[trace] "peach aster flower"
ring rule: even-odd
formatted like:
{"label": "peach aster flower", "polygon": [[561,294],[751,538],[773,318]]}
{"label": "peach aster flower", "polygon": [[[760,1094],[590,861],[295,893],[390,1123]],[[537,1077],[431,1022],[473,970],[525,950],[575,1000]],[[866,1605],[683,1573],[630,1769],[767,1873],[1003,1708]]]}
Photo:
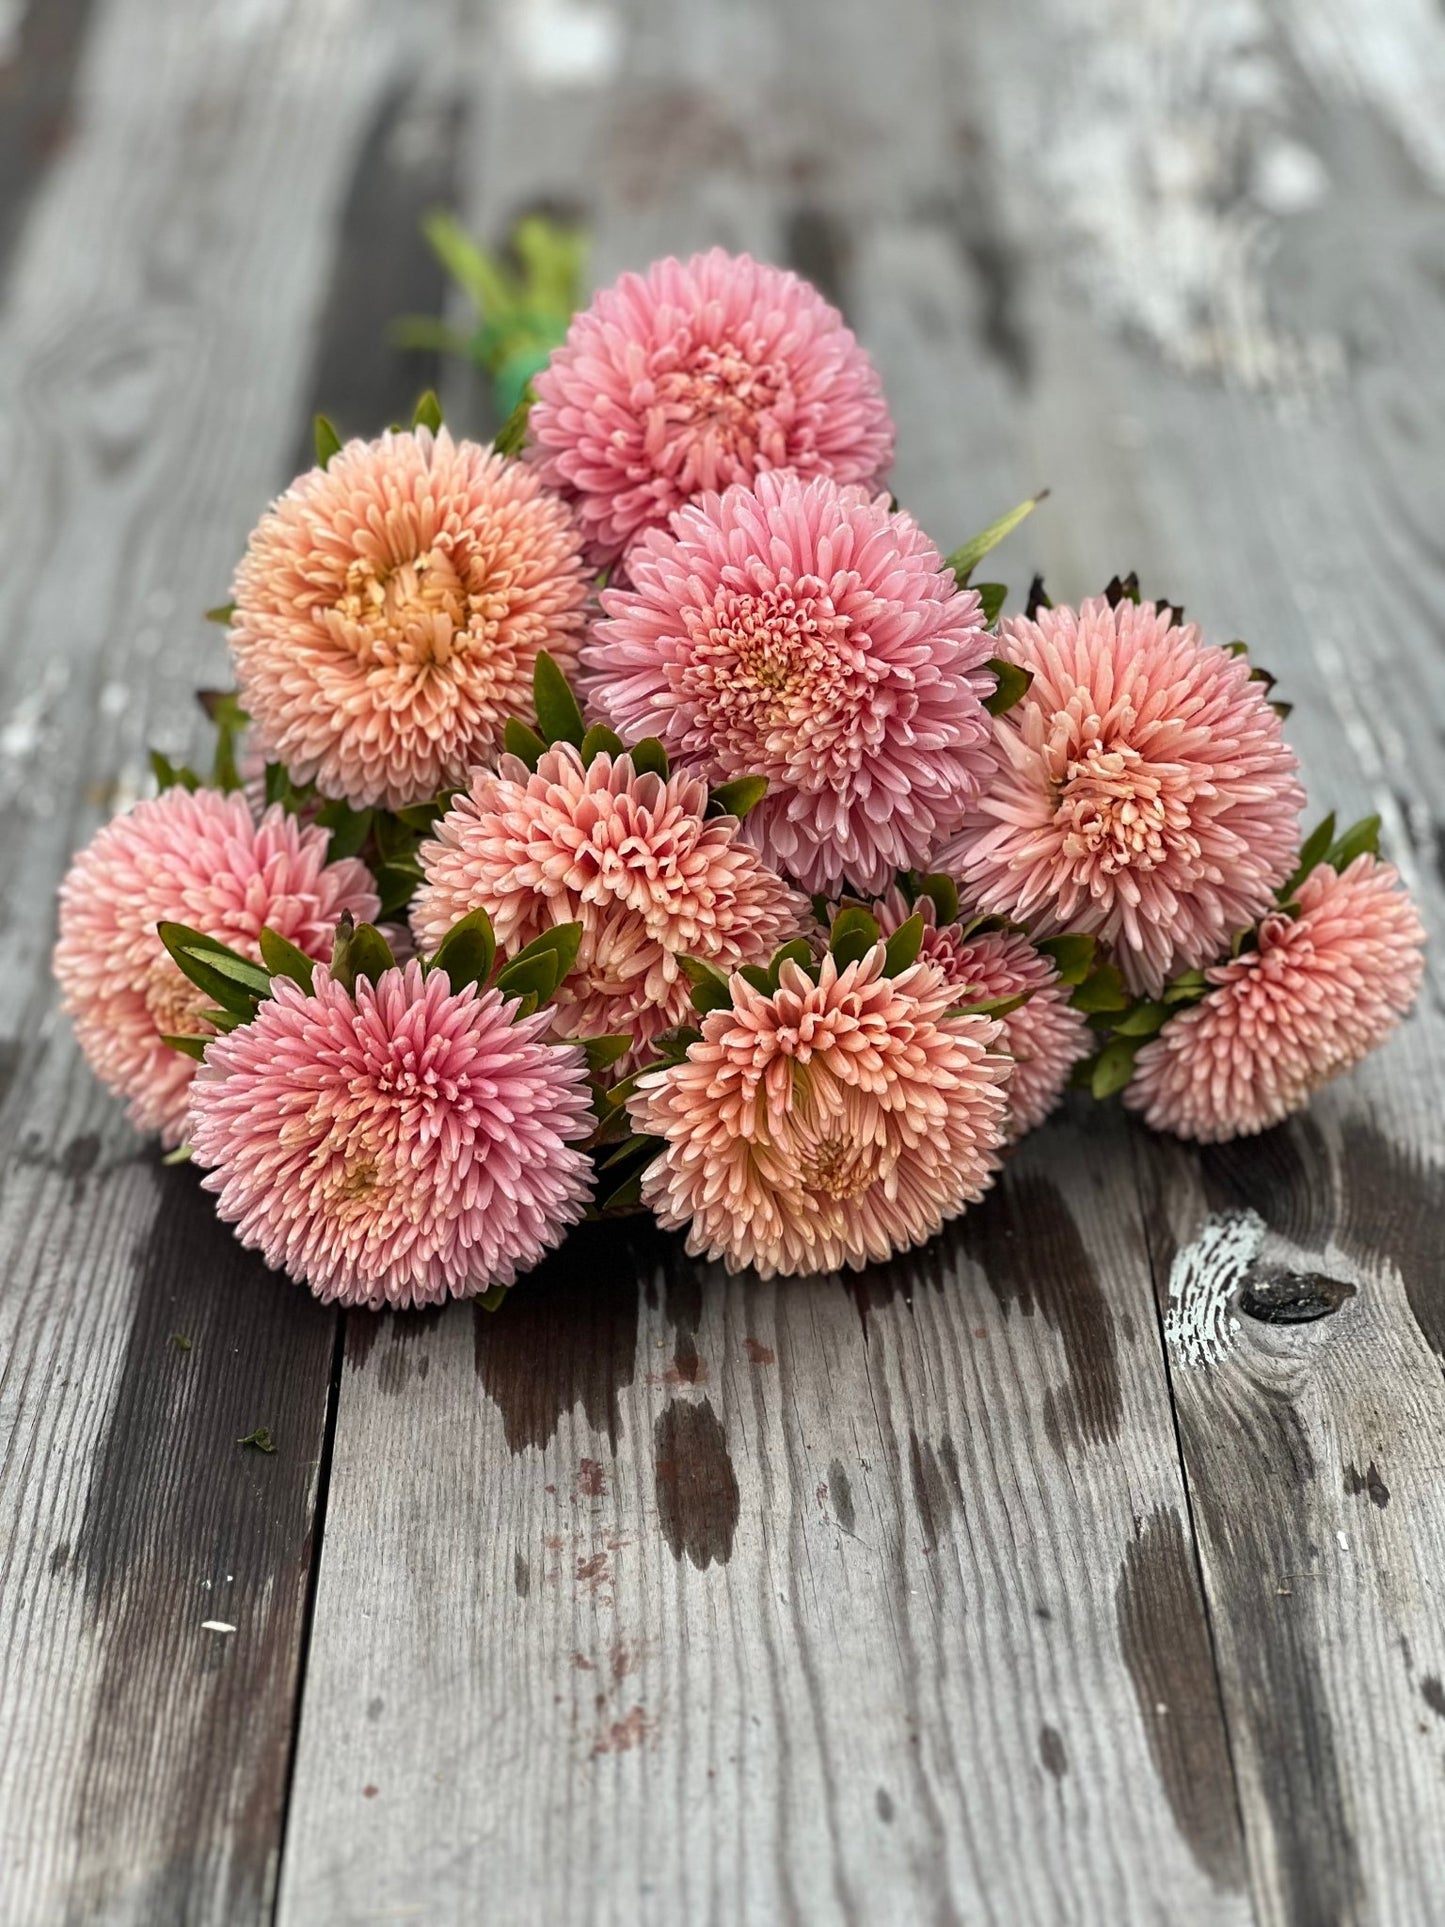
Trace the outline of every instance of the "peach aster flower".
{"label": "peach aster flower", "polygon": [[1297,890],[1298,915],[1270,914],[1258,930],[1258,947],[1208,969],[1209,993],[1168,1021],[1160,1034],[1141,1049],[1124,1100],[1154,1128],[1208,1143],[1258,1133],[1303,1106],[1316,1088],[1358,1062],[1384,1040],[1413,1003],[1423,975],[1424,926],[1393,865],[1367,854],[1357,857],[1341,875],[1326,863],[1315,868]]}
{"label": "peach aster flower", "polygon": [[329,958],[336,923],[345,910],[361,921],[375,916],[379,902],[365,866],[353,859],[327,864],[328,832],[301,824],[274,806],[257,821],[240,794],[173,788],[108,823],[73,860],[60,889],[60,923],[53,968],[80,1047],[101,1081],[129,1103],[130,1120],[140,1131],[158,1132],[168,1148],[181,1142],[194,1060],[160,1041],[164,1035],[207,1035],[210,1027],[199,1016],[212,1002],[188,981],[160,943],[158,921],[184,922],[259,962],[258,932],[268,925],[314,959]]}
{"label": "peach aster flower", "polygon": [[547,1043],[548,1012],[523,1017],[495,990],[454,992],[441,970],[425,977],[415,961],[347,991],[319,966],[310,995],[290,980],[278,979],[253,1021],[210,1044],[190,1091],[190,1142],[222,1219],[235,1226],[239,1240],[329,1302],[375,1307],[431,1304],[508,1285],[556,1245],[583,1213],[589,1194],[590,1162],[581,1148],[593,1125],[585,1059],[579,1047]]}
{"label": "peach aster flower", "polygon": [[594,562],[611,563],[647,528],[665,526],[670,513],[689,500],[768,470],[788,468],[849,483],[877,483],[892,461],[894,432],[877,373],[840,316],[811,286],[786,271],[714,250],[687,261],[660,260],[645,275],[625,274],[572,321],[566,340],[534,383],[537,398],[529,417],[530,455],[547,481],[575,501]]}
{"label": "peach aster flower", "polygon": [[1029,925],[1036,935],[1087,932],[1110,948],[1131,988],[1156,996],[1169,975],[1214,959],[1237,931],[1264,914],[1297,859],[1303,791],[1265,685],[1251,681],[1248,660],[1203,644],[1197,626],[1175,624],[1168,608],[1095,598],[1075,610],[1061,606],[1001,622],[998,653],[1034,673],[1029,692],[993,723],[1000,771],[936,861],[957,871],[979,908]]}
{"label": "peach aster flower", "polygon": [[898,890],[871,906],[885,937],[916,912],[926,920],[921,955],[939,966],[953,990],[955,1002],[996,1002],[1027,996],[1027,1001],[1000,1018],[1003,1028],[999,1048],[1014,1061],[1007,1087],[1008,1113],[1007,1142],[1014,1142],[1044,1121],[1057,1105],[1074,1064],[1089,1053],[1095,1041],[1082,1014],[1070,1007],[1070,989],[1059,982],[1057,967],[1018,930],[984,929],[967,934],[959,922],[939,927],[935,903],[924,895],[911,908]]}
{"label": "peach aster flower", "polygon": [[769,793],[747,818],[743,831],[773,865],[812,891],[881,891],[897,870],[923,866],[938,842],[957,830],[991,770],[990,719],[982,704],[996,684],[986,665],[993,649],[977,594],[960,590],[933,545],[906,514],[890,513],[887,499],[821,479],[763,473],[751,488],[739,485],[678,512],[670,532],[649,533],[629,554],[630,588],[604,592],[605,613],[584,650],[584,673],[595,710],[624,736],[658,735],[674,758],[713,783],[754,772],[769,779]]}
{"label": "peach aster flower", "polygon": [[1009,1060],[996,1052],[1001,1026],[983,1016],[947,1016],[955,991],[938,965],[921,959],[892,979],[884,974],[885,946],[881,943],[840,972],[832,955],[823,957],[817,983],[793,961],[782,965],[779,989],[770,996],[732,977],[732,1007],[711,1011],[702,1021],[702,1036],[676,1064],[645,1074],[628,1106],[636,1130],[662,1139],[662,1150],[644,1175],[642,1196],[664,1228],[687,1228],[689,1253],[722,1259],[733,1271],[752,1265],[764,1276],[858,1268],[925,1241],[987,1188],[997,1164],[1004,1127]]}
{"label": "peach aster flower", "polygon": [[745,963],[762,963],[803,925],[810,906],[765,866],[730,816],[706,818],[707,788],[696,776],[635,773],[631,756],[601,753],[585,768],[577,749],[559,744],[543,755],[534,774],[515,757],[505,757],[497,774],[477,773],[418,853],[426,878],[413,903],[413,929],[423,950],[433,950],[452,925],[479,905],[488,911],[501,949],[512,953],[559,923],[580,922],[584,931],[576,965],[551,1006],[559,1035],[631,1034],[636,1041],[621,1068],[643,1060],[659,1032],[693,1020],[689,987],[678,966],[679,955],[697,956],[728,972]]}
{"label": "peach aster flower", "polygon": [[259,736],[299,783],[315,781],[323,794],[358,806],[404,807],[464,781],[471,766],[496,754],[508,717],[532,715],[532,678],[538,651],[547,649],[566,672],[575,662],[588,585],[571,511],[542,487],[536,471],[484,447],[423,428],[347,444],[328,464],[301,476],[261,519],[236,574],[231,642],[242,702]]}

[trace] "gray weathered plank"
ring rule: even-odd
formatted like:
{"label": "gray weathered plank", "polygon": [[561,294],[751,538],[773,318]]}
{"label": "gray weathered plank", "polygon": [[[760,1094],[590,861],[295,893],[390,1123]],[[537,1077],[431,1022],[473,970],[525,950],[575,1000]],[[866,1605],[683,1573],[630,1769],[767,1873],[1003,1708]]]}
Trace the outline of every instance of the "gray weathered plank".
{"label": "gray weathered plank", "polygon": [[[288,469],[347,171],[398,63],[385,8],[170,8],[143,0],[28,10],[0,133],[0,164],[15,219],[0,337],[3,437],[0,610],[0,883],[7,910],[0,942],[0,1161],[0,1912],[7,1922],[246,1921],[266,1914],[280,1845],[336,1318],[241,1254],[186,1172],[162,1171],[91,1081],[53,1010],[47,971],[55,884],[71,847],[141,786],[148,741],[182,754],[198,733],[193,686],[222,677],[223,649],[198,613],[221,596],[248,523]],[[260,1423],[276,1436],[273,1458],[237,1444]]]}

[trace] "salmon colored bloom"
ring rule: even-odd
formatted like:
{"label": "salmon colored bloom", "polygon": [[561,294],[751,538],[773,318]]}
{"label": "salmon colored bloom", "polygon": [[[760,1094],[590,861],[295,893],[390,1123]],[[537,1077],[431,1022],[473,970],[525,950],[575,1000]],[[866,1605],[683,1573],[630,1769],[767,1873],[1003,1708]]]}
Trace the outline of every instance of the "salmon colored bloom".
{"label": "salmon colored bloom", "polygon": [[811,891],[882,891],[898,870],[924,866],[939,842],[957,831],[992,768],[989,717],[982,704],[996,684],[985,665],[994,649],[976,593],[960,590],[932,544],[908,515],[890,512],[887,499],[821,479],[765,474],[678,512],[670,532],[649,533],[629,555],[630,588],[603,592],[605,613],[584,650],[584,674],[595,711],[626,737],[660,736],[673,758],[713,783],[754,772],[769,779],[769,792],[744,823],[744,833],[773,865]]}
{"label": "salmon colored bloom", "polygon": [[849,483],[877,483],[893,459],[894,431],[877,373],[840,316],[810,285],[786,271],[717,249],[684,262],[663,259],[642,275],[626,273],[572,321],[566,340],[534,383],[537,398],[529,417],[532,457],[546,481],[574,501],[595,563],[610,564],[647,528],[665,526],[670,514],[688,500],[781,467]]}
{"label": "salmon colored bloom", "polygon": [[924,895],[911,908],[898,890],[871,906],[885,937],[916,911],[926,920],[921,955],[939,966],[953,990],[955,1003],[1004,1002],[1024,995],[1028,1000],[1000,1018],[1003,1029],[998,1048],[1014,1061],[1007,1087],[1008,1111],[1007,1142],[1014,1142],[1043,1122],[1058,1104],[1074,1064],[1090,1053],[1094,1040],[1083,1015],[1069,1006],[1070,989],[1059,982],[1057,968],[1020,931],[985,929],[966,934],[960,922],[939,927],[934,902]]}
{"label": "salmon colored bloom", "polygon": [[190,1091],[190,1142],[222,1219],[270,1265],[307,1284],[322,1301],[377,1308],[430,1304],[510,1285],[546,1253],[582,1215],[589,1195],[590,1161],[580,1147],[593,1127],[586,1063],[579,1047],[547,1043],[548,1012],[523,1017],[495,990],[453,989],[441,970],[425,976],[415,961],[347,991],[318,967],[311,992],[280,978],[252,1022],[211,1043]]}
{"label": "salmon colored bloom", "polygon": [[1212,986],[1202,1001],[1181,1011],[1139,1053],[1124,1100],[1154,1128],[1208,1143],[1258,1133],[1302,1107],[1316,1088],[1353,1065],[1384,1041],[1414,1001],[1422,979],[1424,928],[1393,864],[1362,854],[1340,875],[1328,863],[1317,866],[1296,892],[1298,915],[1273,913],[1258,928],[1258,947],[1205,972]]}
{"label": "salmon colored bloom", "polygon": [[1155,996],[1172,973],[1212,961],[1235,933],[1264,914],[1297,860],[1304,793],[1265,685],[1252,680],[1248,660],[1203,643],[1196,625],[1176,625],[1168,608],[1095,598],[1075,610],[1061,606],[1001,622],[998,653],[1034,673],[1026,696],[993,722],[1000,771],[936,861],[957,871],[979,908],[1027,924],[1038,937],[1073,931],[1094,935],[1112,952],[1131,988]]}
{"label": "salmon colored bloom", "polygon": [[240,794],[173,788],[108,823],[74,859],[61,886],[59,936],[52,965],[82,1053],[103,1083],[129,1102],[129,1118],[139,1131],[158,1132],[167,1148],[181,1142],[194,1060],[160,1041],[164,1035],[207,1035],[210,1027],[198,1015],[213,1002],[183,976],[162,945],[155,928],[160,920],[184,923],[259,961],[259,931],[268,925],[313,958],[329,958],[336,923],[345,910],[361,921],[374,917],[379,905],[369,873],[356,859],[327,864],[328,833],[271,808],[257,821]]}
{"label": "salmon colored bloom", "polygon": [[262,516],[235,577],[231,642],[242,702],[271,755],[296,779],[355,806],[404,807],[465,781],[469,768],[496,755],[508,717],[532,715],[532,679],[538,651],[548,650],[566,672],[575,662],[588,586],[576,523],[566,506],[543,488],[535,470],[484,447],[421,428],[348,444],[328,463],[301,476]]}
{"label": "salmon colored bloom", "polygon": [[732,1007],[711,1011],[682,1062],[643,1075],[629,1108],[635,1129],[662,1139],[662,1150],[644,1175],[642,1196],[664,1228],[687,1228],[689,1253],[722,1259],[732,1271],[752,1265],[764,1276],[856,1269],[923,1242],[988,1188],[1004,1131],[1009,1060],[996,1052],[1001,1026],[984,1016],[947,1016],[955,991],[938,965],[921,959],[892,979],[884,974],[885,946],[881,943],[840,972],[832,955],[822,958],[818,983],[793,962],[783,964],[778,991],[768,995],[733,976]]}
{"label": "salmon colored bloom", "polygon": [[685,773],[636,774],[631,757],[600,753],[586,769],[576,748],[558,744],[543,755],[534,774],[517,758],[505,757],[497,774],[478,773],[418,853],[426,878],[412,906],[413,929],[424,952],[434,949],[451,926],[476,907],[486,908],[503,951],[514,952],[558,923],[581,922],[583,933],[577,963],[551,1005],[558,1034],[571,1037],[627,1033],[636,1040],[621,1068],[645,1060],[658,1033],[692,1020],[689,985],[679,970],[678,956],[693,955],[728,973],[742,964],[765,963],[777,946],[799,932],[810,911],[806,900],[785,885],[740,838],[735,817],[708,817],[705,783]]}

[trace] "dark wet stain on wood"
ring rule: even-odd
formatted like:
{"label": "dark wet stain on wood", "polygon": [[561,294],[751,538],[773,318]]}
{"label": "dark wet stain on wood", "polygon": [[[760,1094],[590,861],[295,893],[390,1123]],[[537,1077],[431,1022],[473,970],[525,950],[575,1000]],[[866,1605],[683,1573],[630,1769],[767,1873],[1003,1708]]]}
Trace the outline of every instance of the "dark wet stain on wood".
{"label": "dark wet stain on wood", "polygon": [[828,1474],[828,1491],[832,1499],[835,1516],[842,1529],[849,1534],[853,1534],[855,1527],[855,1511],[849,1478],[840,1461],[835,1459],[830,1462]]}
{"label": "dark wet stain on wood", "polygon": [[519,1597],[524,1598],[529,1596],[531,1588],[531,1577],[528,1560],[520,1553],[514,1554],[513,1569],[514,1590]]}
{"label": "dark wet stain on wood", "polygon": [[[703,1277],[701,1271],[689,1262],[669,1262],[665,1268],[664,1315],[674,1334],[674,1357],[669,1382],[694,1384],[707,1376],[696,1345],[696,1335],[701,1322],[703,1309]],[[678,1257],[675,1248],[669,1247],[668,1258]]]}
{"label": "dark wet stain on wood", "polygon": [[635,1379],[641,1277],[658,1263],[663,1240],[642,1217],[584,1224],[493,1313],[474,1307],[474,1358],[477,1377],[502,1414],[507,1445],[515,1453],[532,1446],[540,1450],[553,1438],[562,1415],[580,1404],[593,1431],[604,1431],[615,1449],[619,1423],[618,1392]]}
{"label": "dark wet stain on wood", "polygon": [[886,1788],[878,1786],[875,1796],[875,1808],[879,1818],[885,1824],[891,1824],[895,1817],[895,1803]]}
{"label": "dark wet stain on wood", "polygon": [[437,384],[440,358],[434,353],[403,352],[388,336],[401,304],[414,313],[436,314],[443,310],[446,276],[420,230],[423,216],[433,207],[450,203],[464,122],[461,101],[445,103],[409,80],[392,88],[381,101],[360,150],[337,232],[331,279],[317,336],[304,435],[298,440],[295,467],[305,470],[314,460],[310,422],[317,411],[330,416],[341,435],[375,436],[392,421],[409,422],[419,393]]}
{"label": "dark wet stain on wood", "polygon": [[1430,1709],[1440,1718],[1445,1719],[1445,1687],[1438,1676],[1430,1675],[1424,1677],[1421,1682],[1422,1695]]}
{"label": "dark wet stain on wood", "polygon": [[758,1366],[771,1366],[777,1361],[774,1350],[750,1335],[743,1340],[746,1354],[751,1363]]}
{"label": "dark wet stain on wood", "polygon": [[1068,1771],[1067,1755],[1062,1736],[1056,1728],[1047,1723],[1042,1723],[1039,1732],[1039,1752],[1041,1761],[1046,1771],[1057,1781],[1062,1780]]}
{"label": "dark wet stain on wood", "polygon": [[1356,1291],[1354,1284],[1319,1274],[1290,1272],[1262,1273],[1255,1271],[1240,1291],[1236,1301],[1241,1314],[1262,1323],[1284,1325],[1314,1322],[1337,1311]]}
{"label": "dark wet stain on wood", "polygon": [[1178,1512],[1162,1505],[1152,1512],[1126,1550],[1116,1592],[1116,1618],[1121,1649],[1132,1682],[1150,1753],[1181,1834],[1202,1869],[1217,1886],[1233,1889],[1243,1886],[1244,1872],[1239,1815],[1213,1661],[1192,1551]]}
{"label": "dark wet stain on wood", "polygon": [[1370,1502],[1382,1510],[1390,1503],[1390,1491],[1372,1458],[1362,1475],[1354,1464],[1347,1465],[1344,1474],[1344,1490],[1351,1496],[1367,1494]]}
{"label": "dark wet stain on wood", "polygon": [[656,1496],[662,1533],[676,1560],[686,1556],[699,1571],[711,1563],[725,1564],[731,1557],[740,1508],[739,1486],[727,1447],[724,1429],[707,1399],[695,1402],[673,1399],[659,1416],[654,1429]]}
{"label": "dark wet stain on wood", "polygon": [[951,1437],[944,1435],[937,1449],[909,1430],[909,1468],[912,1491],[924,1533],[925,1552],[935,1551],[944,1534],[950,1517],[955,1510],[961,1515],[964,1508],[964,1497],[957,1455]]}
{"label": "dark wet stain on wood", "polygon": [[981,1210],[958,1221],[958,1247],[981,1267],[989,1288],[1006,1312],[1016,1306],[1027,1317],[1039,1312],[1062,1341],[1069,1378],[1069,1415],[1080,1439],[1096,1446],[1117,1438],[1123,1409],[1113,1314],[1059,1186],[1044,1173],[1015,1166],[1005,1172],[998,1191]]}
{"label": "dark wet stain on wood", "polygon": [[35,192],[69,135],[77,69],[92,9],[91,0],[32,0],[15,15],[16,39],[0,69],[0,281],[4,276]]}
{"label": "dark wet stain on wood", "polygon": [[827,210],[817,205],[799,204],[787,213],[784,223],[784,252],[788,265],[817,288],[841,311],[847,308],[847,278],[851,249],[846,229]]}
{"label": "dark wet stain on wood", "polygon": [[[91,1470],[75,1552],[101,1662],[76,1809],[82,1841],[156,1840],[155,1861],[149,1869],[84,1862],[73,1901],[88,1916],[102,1916],[121,1878],[135,1918],[187,1917],[193,1882],[213,1877],[190,1860],[196,1842],[229,1834],[236,1844],[223,1911],[230,1918],[256,1917],[279,1834],[309,1555],[313,1489],[326,1409],[337,1315],[242,1251],[190,1169],[153,1169],[156,1216],[136,1252],[135,1310],[103,1439]],[[287,1449],[265,1456],[235,1449],[262,1410]],[[179,1327],[193,1338],[184,1371],[177,1371],[169,1335]],[[212,1617],[244,1627],[245,1638],[221,1639],[200,1629]],[[160,1704],[171,1705],[164,1749],[150,1744]],[[184,1713],[177,1711],[177,1678],[186,1680]]]}

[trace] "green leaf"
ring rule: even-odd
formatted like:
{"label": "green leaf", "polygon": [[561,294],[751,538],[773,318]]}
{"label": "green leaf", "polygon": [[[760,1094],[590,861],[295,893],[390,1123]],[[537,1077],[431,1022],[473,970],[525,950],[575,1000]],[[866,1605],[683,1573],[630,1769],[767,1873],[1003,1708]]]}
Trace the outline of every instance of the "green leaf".
{"label": "green leaf", "polygon": [[230,626],[235,614],[237,605],[233,602],[212,607],[204,612],[204,618],[207,622],[224,626]]}
{"label": "green leaf", "polygon": [[1197,1001],[1205,995],[1210,987],[1203,968],[1195,968],[1182,973],[1167,984],[1163,994],[1164,1003],[1170,1006]]}
{"label": "green leaf", "polygon": [[729,979],[709,963],[695,957],[679,956],[677,965],[691,987],[691,999],[694,1009],[701,1014],[733,1006]]}
{"label": "green leaf", "polygon": [[265,1454],[274,1454],[276,1447],[270,1429],[264,1426],[258,1426],[251,1433],[236,1442],[243,1447],[252,1447]]}
{"label": "green leaf", "polygon": [[1008,1016],[1028,1002],[1033,994],[1032,989],[1013,996],[974,1001],[951,1007],[946,1014],[951,1016],[966,1015],[976,1015],[998,1020]]}
{"label": "green leaf", "polygon": [[412,428],[426,427],[434,436],[443,427],[443,416],[439,399],[435,391],[429,388],[419,398],[415,407],[412,419]]}
{"label": "green leaf", "polygon": [[149,753],[150,764],[160,791],[179,786],[193,792],[201,786],[201,780],[198,774],[185,765],[175,765],[159,751],[153,750]]}
{"label": "green leaf", "polygon": [[1162,1002],[1141,1001],[1121,1016],[1113,1020],[1112,1029],[1115,1035],[1137,1039],[1142,1039],[1155,1035],[1163,1025],[1170,1013],[1169,1007]]}
{"label": "green leaf", "polygon": [[884,973],[891,977],[899,975],[916,961],[921,949],[926,925],[921,914],[916,913],[898,927],[886,941]]}
{"label": "green leaf", "polygon": [[776,987],[769,970],[761,966],[749,964],[738,967],[736,974],[742,977],[744,982],[764,996],[771,996]]}
{"label": "green leaf", "polygon": [[770,989],[775,989],[780,981],[781,971],[785,964],[791,962],[810,974],[815,974],[815,961],[812,947],[806,939],[800,938],[789,941],[777,949],[770,960],[768,970]]}
{"label": "green leaf", "polygon": [[334,799],[326,802],[317,812],[316,822],[331,833],[327,859],[334,862],[357,855],[364,845],[374,822],[373,809],[353,810],[344,800]]}
{"label": "green leaf", "polygon": [[437,822],[447,813],[456,791],[443,791],[431,802],[405,806],[391,813],[397,822],[419,836],[429,836]]}
{"label": "green leaf", "polygon": [[599,754],[606,753],[615,758],[625,753],[625,747],[621,739],[615,732],[603,725],[595,725],[587,730],[581,745],[581,752],[584,765],[589,767]]}
{"label": "green leaf", "polygon": [[632,1046],[634,1040],[629,1033],[597,1036],[578,1040],[585,1054],[589,1071],[595,1075],[600,1074],[622,1058]]}
{"label": "green leaf", "polygon": [[721,784],[712,789],[709,795],[708,814],[712,816],[725,815],[741,820],[762,801],[768,790],[768,779],[760,775],[747,775]]}
{"label": "green leaf", "polygon": [[378,864],[373,872],[379,898],[378,916],[383,922],[394,919],[407,909],[423,876],[422,869],[413,861]]}
{"label": "green leaf", "polygon": [[540,735],[549,743],[565,742],[580,748],[585,738],[586,730],[581,709],[565,677],[553,657],[544,649],[538,652],[534,673],[534,699]]}
{"label": "green leaf", "polygon": [[474,1302],[480,1309],[489,1313],[495,1313],[507,1298],[510,1288],[506,1286],[498,1285],[490,1288],[486,1293],[478,1295]]}
{"label": "green leaf", "polygon": [[198,1061],[203,1061],[208,1039],[199,1036],[187,1035],[161,1034],[161,1042],[169,1047]]}
{"label": "green leaf", "polygon": [[357,980],[364,978],[375,984],[385,971],[395,967],[395,960],[385,940],[375,926],[367,923],[355,924],[349,912],[344,913],[337,926],[329,968],[331,977],[349,992],[354,992]]}
{"label": "green leaf", "polygon": [[454,991],[460,991],[468,982],[484,988],[490,980],[496,956],[495,932],[486,909],[479,906],[452,927],[445,935],[429,965],[430,969],[441,968],[448,978]]}
{"label": "green leaf", "polygon": [[992,716],[1002,715],[1018,703],[1027,692],[1034,678],[1033,672],[1000,657],[990,658],[985,666],[996,674],[996,686],[992,694],[984,698],[984,706]]}
{"label": "green leaf", "polygon": [[156,926],[163,945],[186,977],[225,1010],[249,1021],[254,1015],[257,1002],[269,995],[269,976],[263,969],[206,934],[175,922],[163,921]]}
{"label": "green leaf", "polygon": [[829,948],[840,972],[866,955],[882,939],[879,927],[873,915],[861,905],[850,904],[844,906],[834,917],[830,933]]}
{"label": "green leaf", "polygon": [[636,774],[653,773],[666,780],[670,773],[670,762],[662,742],[654,736],[645,738],[632,745],[629,752]]}
{"label": "green leaf", "polygon": [[161,1165],[165,1167],[173,1167],[182,1165],[191,1161],[192,1155],[191,1147],[187,1144],[183,1143],[175,1149],[163,1155],[160,1160]]}
{"label": "green leaf", "polygon": [[237,762],[237,752],[239,741],[249,722],[249,717],[241,706],[237,692],[203,690],[198,692],[198,700],[217,730],[217,741],[214,755],[212,781],[217,788],[227,792],[238,790],[241,786]]}
{"label": "green leaf", "polygon": [[1349,828],[1330,849],[1327,860],[1336,871],[1343,872],[1359,855],[1368,854],[1378,856],[1381,819],[1377,814],[1362,819]]}
{"label": "green leaf", "polygon": [[509,718],[504,729],[504,748],[507,753],[518,757],[531,771],[535,771],[548,745],[538,733],[518,718]]}
{"label": "green leaf", "polygon": [[1083,982],[1093,965],[1097,941],[1093,936],[1080,933],[1068,933],[1038,942],[1037,949],[1053,961],[1061,984],[1075,987]]}
{"label": "green leaf", "polygon": [[315,961],[273,929],[264,926],[259,935],[259,945],[263,960],[272,977],[285,977],[296,983],[309,993],[313,986]]}
{"label": "green leaf", "polygon": [[1091,1067],[1089,1088],[1096,1099],[1104,1100],[1122,1090],[1133,1076],[1136,1046],[1130,1041],[1120,1039],[1107,1044],[1094,1060]]}
{"label": "green leaf", "polygon": [[1122,1011],[1128,1008],[1131,1001],[1118,967],[1106,960],[1098,963],[1075,988],[1070,1000],[1072,1007],[1086,1013],[1102,1011]]}
{"label": "green leaf", "polygon": [[972,573],[982,559],[1024,521],[1049,494],[1049,489],[1044,489],[1005,514],[947,557],[945,566],[953,570],[960,586],[967,586]]}
{"label": "green leaf", "polygon": [[989,582],[973,585],[981,600],[985,625],[992,628],[1000,616],[1008,592],[1006,584]]}
{"label": "green leaf", "polygon": [[943,928],[958,921],[960,907],[958,889],[952,878],[943,873],[930,873],[919,879],[917,895],[929,898],[935,906],[937,926]]}
{"label": "green leaf", "polygon": [[336,429],[325,415],[318,413],[314,418],[314,437],[316,462],[323,470],[327,468],[331,460],[341,449],[342,443]]}
{"label": "green leaf", "polygon": [[507,457],[515,457],[521,453],[526,443],[530,413],[534,398],[529,386],[523,393],[521,398],[512,409],[493,442],[494,450]]}
{"label": "green leaf", "polygon": [[1331,811],[1303,842],[1296,869],[1277,892],[1277,900],[1282,904],[1293,898],[1300,884],[1321,862],[1326,861],[1335,839],[1336,817]]}
{"label": "green leaf", "polygon": [[517,953],[498,974],[496,986],[504,996],[523,998],[531,994],[541,1005],[550,998],[575,964],[583,929],[578,921],[555,926]]}
{"label": "green leaf", "polygon": [[597,1209],[601,1212],[634,1208],[641,1203],[644,1170],[631,1175],[602,1201]]}

